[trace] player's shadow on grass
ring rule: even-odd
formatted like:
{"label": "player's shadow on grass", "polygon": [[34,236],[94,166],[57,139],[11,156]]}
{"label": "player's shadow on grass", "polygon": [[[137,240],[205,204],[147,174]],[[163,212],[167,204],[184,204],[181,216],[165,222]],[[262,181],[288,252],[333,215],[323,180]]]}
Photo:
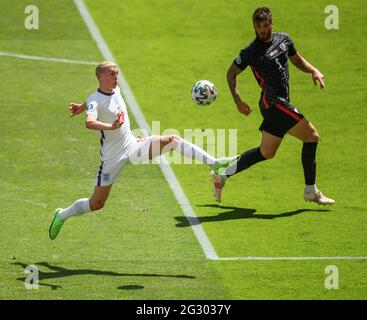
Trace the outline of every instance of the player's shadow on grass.
{"label": "player's shadow on grass", "polygon": [[281,213],[275,214],[254,214],[257,212],[256,209],[234,207],[232,206],[223,206],[216,204],[208,204],[204,205],[196,205],[199,207],[209,207],[223,209],[227,210],[214,216],[206,216],[197,218],[193,217],[188,217],[179,216],[174,218],[179,222],[176,225],[176,227],[187,227],[191,225],[197,225],[206,222],[214,222],[230,220],[247,219],[263,219],[267,220],[293,216],[301,213],[308,212],[328,212],[331,210],[325,209],[300,209]]}
{"label": "player's shadow on grass", "polygon": [[[110,271],[105,271],[89,269],[68,269],[61,267],[52,265],[47,262],[39,262],[35,264],[38,268],[39,285],[47,286],[54,290],[62,287],[58,285],[52,285],[41,282],[48,279],[52,279],[68,277],[72,276],[87,275],[105,276],[120,277],[159,277],[174,278],[195,279],[195,276],[185,275],[154,274],[146,273],[147,274],[122,273]],[[16,262],[12,265],[19,265],[24,269],[29,265],[21,262]],[[48,272],[42,271],[39,267],[40,266],[50,269],[52,271]],[[122,286],[117,289],[124,289],[129,288],[131,291],[134,286]],[[17,278],[18,281],[24,282],[26,279],[26,277]],[[137,286],[136,289],[141,289],[143,286]]]}

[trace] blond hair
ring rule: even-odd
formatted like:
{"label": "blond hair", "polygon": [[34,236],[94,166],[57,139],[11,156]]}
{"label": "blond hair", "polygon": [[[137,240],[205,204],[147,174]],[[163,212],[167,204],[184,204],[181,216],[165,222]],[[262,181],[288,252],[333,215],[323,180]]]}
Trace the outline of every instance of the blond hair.
{"label": "blond hair", "polygon": [[104,61],[100,63],[96,66],[96,71],[95,69],[96,75],[102,74],[101,73],[105,70],[109,68],[116,67],[118,66],[114,63],[109,61]]}

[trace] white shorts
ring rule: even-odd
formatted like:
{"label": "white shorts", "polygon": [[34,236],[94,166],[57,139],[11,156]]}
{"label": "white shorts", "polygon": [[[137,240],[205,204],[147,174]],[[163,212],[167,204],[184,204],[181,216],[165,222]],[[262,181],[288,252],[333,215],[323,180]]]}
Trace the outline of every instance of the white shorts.
{"label": "white shorts", "polygon": [[137,138],[136,141],[131,148],[127,153],[129,155],[120,158],[110,159],[102,162],[99,168],[97,173],[96,186],[108,186],[114,183],[118,177],[121,171],[126,164],[130,163],[134,164],[138,164],[144,161],[149,161],[149,150],[152,140],[154,136],[150,136],[145,138]]}

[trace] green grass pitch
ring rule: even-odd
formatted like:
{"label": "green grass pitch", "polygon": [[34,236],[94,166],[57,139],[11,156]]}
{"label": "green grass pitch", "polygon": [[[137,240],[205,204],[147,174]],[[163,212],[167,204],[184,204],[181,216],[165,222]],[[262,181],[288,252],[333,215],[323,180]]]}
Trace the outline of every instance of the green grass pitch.
{"label": "green grass pitch", "polygon": [[[103,211],[68,220],[56,241],[47,239],[52,210],[58,207],[66,207],[76,200],[91,195],[99,162],[99,134],[85,129],[84,117],[69,118],[68,102],[82,101],[97,88],[93,66],[20,59],[0,55],[1,80],[0,223],[0,299],[367,299],[367,260],[233,261],[207,259],[173,194],[157,165],[128,166],[122,172]],[[325,74],[327,89],[323,92],[313,86],[310,76],[290,66],[291,100],[318,128],[321,138],[318,151],[318,187],[337,201],[336,205],[327,209],[303,202],[303,178],[300,155],[301,143],[290,137],[285,138],[275,159],[260,164],[230,179],[223,192],[223,203],[219,206],[214,203],[207,168],[203,165],[173,165],[173,169],[219,257],[284,257],[367,256],[366,152],[365,133],[367,125],[365,80],[367,76],[365,26],[366,14],[362,0],[332,2],[339,7],[340,23],[338,30],[327,30],[324,25],[326,1],[267,1],[275,20],[274,31],[286,31],[291,35],[299,52]],[[225,74],[233,59],[254,37],[250,14],[263,2],[214,0],[210,2],[159,0],[85,0],[86,4],[128,81],[149,124],[160,120],[161,130],[176,129],[183,135],[185,129],[237,129],[237,149],[239,154],[259,144],[261,116],[257,106],[260,91],[250,71],[246,70],[239,78],[239,91],[253,108],[251,116],[244,118],[237,112],[227,88]],[[26,30],[24,26],[26,1],[1,0],[0,52],[98,62],[102,57],[72,0],[32,0],[39,9],[40,30]],[[190,91],[192,84],[200,79],[208,79],[217,85],[219,96],[209,108],[198,108],[191,102]],[[26,290],[24,269],[29,265],[37,265],[40,281],[38,290]],[[339,289],[325,289],[325,267],[335,264],[339,271]]]}

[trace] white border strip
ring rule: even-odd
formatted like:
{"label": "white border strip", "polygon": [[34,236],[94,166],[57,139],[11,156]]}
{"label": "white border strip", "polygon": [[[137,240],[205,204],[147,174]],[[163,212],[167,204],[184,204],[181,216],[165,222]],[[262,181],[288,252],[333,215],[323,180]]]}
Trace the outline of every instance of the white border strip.
{"label": "white border strip", "polygon": [[[219,259],[216,252],[199,221],[194,211],[172,169],[168,164],[164,164],[160,160],[160,167],[170,187],[189,222],[196,237],[204,252],[207,259],[215,260]],[[80,13],[92,37],[96,43],[104,59],[111,61],[116,62],[108,46],[85,5],[83,0],[73,0]],[[139,127],[146,130],[147,132],[151,132],[148,124],[127,82],[119,67],[119,85],[123,95]]]}
{"label": "white border strip", "polygon": [[314,257],[310,256],[308,257],[228,257],[213,259],[212,260],[236,261],[240,260],[251,261],[272,261],[281,260],[285,261],[304,260],[367,260],[367,256],[332,256]]}
{"label": "white border strip", "polygon": [[10,57],[14,58],[23,59],[36,60],[40,61],[55,62],[61,63],[76,64],[91,65],[95,65],[99,62],[87,61],[73,60],[58,58],[45,57],[28,55],[20,54],[5,52],[0,52],[0,56]]}

